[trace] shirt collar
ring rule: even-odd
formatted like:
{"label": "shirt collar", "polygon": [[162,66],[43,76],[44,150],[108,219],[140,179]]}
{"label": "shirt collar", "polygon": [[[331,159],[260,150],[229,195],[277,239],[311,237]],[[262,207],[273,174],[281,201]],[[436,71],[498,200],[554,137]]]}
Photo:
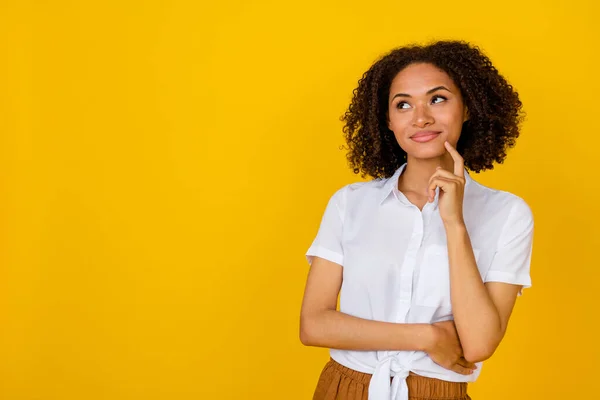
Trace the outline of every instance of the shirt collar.
{"label": "shirt collar", "polygon": [[[398,188],[397,187],[399,178],[402,173],[406,167],[407,163],[406,162],[399,167],[391,177],[387,179],[383,186],[381,190],[381,195],[379,201],[380,206],[386,198],[394,191],[394,187]],[[464,174],[466,182],[465,185],[465,190],[473,180],[470,176],[469,172],[465,169],[465,174]]]}
{"label": "shirt collar", "polygon": [[407,164],[406,162],[400,166],[390,178],[388,178],[381,190],[381,196],[379,200],[380,206],[386,198],[393,192],[394,184],[397,187],[399,177],[405,168]]}

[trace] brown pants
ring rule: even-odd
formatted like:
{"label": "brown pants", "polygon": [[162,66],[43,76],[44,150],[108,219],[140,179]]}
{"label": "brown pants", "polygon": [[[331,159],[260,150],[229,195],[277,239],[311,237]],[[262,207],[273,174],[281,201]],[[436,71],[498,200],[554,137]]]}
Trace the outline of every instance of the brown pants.
{"label": "brown pants", "polygon": [[[325,366],[320,376],[313,398],[313,400],[368,400],[368,389],[370,380],[372,375],[359,372],[346,367],[331,359]],[[467,382],[451,382],[422,376],[410,373],[407,379],[410,400],[472,400],[467,393]]]}

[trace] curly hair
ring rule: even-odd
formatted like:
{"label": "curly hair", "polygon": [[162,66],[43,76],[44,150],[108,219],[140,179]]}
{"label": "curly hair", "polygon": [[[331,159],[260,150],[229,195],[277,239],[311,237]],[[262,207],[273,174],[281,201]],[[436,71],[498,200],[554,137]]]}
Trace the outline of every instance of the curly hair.
{"label": "curly hair", "polygon": [[476,172],[493,168],[493,162],[501,163],[505,160],[507,148],[513,147],[519,134],[519,126],[525,117],[518,94],[492,64],[479,48],[464,41],[438,41],[424,46],[414,44],[394,49],[375,62],[359,81],[350,105],[340,120],[344,122],[343,133],[348,146],[347,159],[355,174],[361,173],[363,178],[367,175],[376,179],[390,177],[406,160],[406,153],[398,144],[393,133],[387,126],[387,107],[391,82],[398,73],[410,64],[419,63],[429,63],[446,72],[459,88],[465,104],[469,111],[469,118],[463,125],[457,148],[464,160],[466,169]]}

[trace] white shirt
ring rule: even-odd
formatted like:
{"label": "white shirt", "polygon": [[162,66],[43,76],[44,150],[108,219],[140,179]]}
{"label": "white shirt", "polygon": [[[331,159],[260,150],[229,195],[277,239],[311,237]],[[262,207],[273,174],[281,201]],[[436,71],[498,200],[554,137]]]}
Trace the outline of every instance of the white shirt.
{"label": "white shirt", "polygon": [[[323,215],[317,235],[306,254],[309,265],[315,255],[343,266],[343,279],[340,296],[340,311],[360,318],[397,323],[431,323],[453,319],[450,295],[449,265],[446,234],[438,209],[439,187],[433,203],[426,203],[422,211],[410,202],[397,187],[399,177],[405,167],[406,162],[389,178],[349,184],[336,191],[330,199]],[[533,218],[531,210],[524,200],[508,192],[491,189],[473,180],[465,169],[466,181],[463,208],[463,215],[483,282],[495,281],[521,285],[525,288],[531,287],[530,268],[533,234]],[[482,363],[477,363],[478,368],[470,375],[461,375],[434,363],[424,351],[358,351],[330,349],[330,356],[342,365],[361,372],[373,374],[369,388],[369,400],[408,400],[406,378],[411,371],[422,376],[457,382],[474,382],[480,374]]]}

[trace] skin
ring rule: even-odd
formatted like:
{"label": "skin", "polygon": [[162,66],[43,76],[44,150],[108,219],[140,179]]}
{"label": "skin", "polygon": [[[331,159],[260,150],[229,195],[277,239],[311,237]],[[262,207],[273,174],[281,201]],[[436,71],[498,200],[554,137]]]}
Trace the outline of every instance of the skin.
{"label": "skin", "polygon": [[[407,152],[407,167],[399,179],[398,187],[415,206],[422,210],[427,201],[433,201],[436,187],[440,187],[439,210],[447,235],[451,285],[451,296],[454,320],[431,324],[397,324],[357,318],[336,310],[338,296],[342,282],[342,266],[318,257],[314,258],[307,280],[301,311],[300,326],[300,339],[305,345],[352,350],[415,350],[427,352],[433,361],[446,368],[462,374],[471,374],[475,367],[474,363],[488,359],[493,354],[503,337],[519,291],[521,286],[495,282],[482,283],[462,213],[465,183],[463,159],[454,147],[458,141],[463,123],[468,117],[468,111],[463,102],[459,89],[445,72],[430,64],[412,64],[398,73],[391,83],[388,107],[388,124],[401,148]],[[423,130],[440,132],[436,138],[426,143],[418,143],[410,137],[415,133]]]}
{"label": "skin", "polygon": [[[464,105],[460,91],[451,78],[443,71],[429,64],[411,64],[398,73],[391,83],[388,107],[388,128],[392,130],[399,145],[407,154],[407,167],[400,177],[398,186],[411,202],[421,209],[433,193],[429,190],[429,179],[440,165],[447,170],[452,169],[454,161],[444,147],[444,142],[449,141],[454,147],[459,139],[463,122],[467,121],[468,111]],[[441,133],[435,139],[426,143],[417,143],[409,137],[420,131],[436,131]]]}

